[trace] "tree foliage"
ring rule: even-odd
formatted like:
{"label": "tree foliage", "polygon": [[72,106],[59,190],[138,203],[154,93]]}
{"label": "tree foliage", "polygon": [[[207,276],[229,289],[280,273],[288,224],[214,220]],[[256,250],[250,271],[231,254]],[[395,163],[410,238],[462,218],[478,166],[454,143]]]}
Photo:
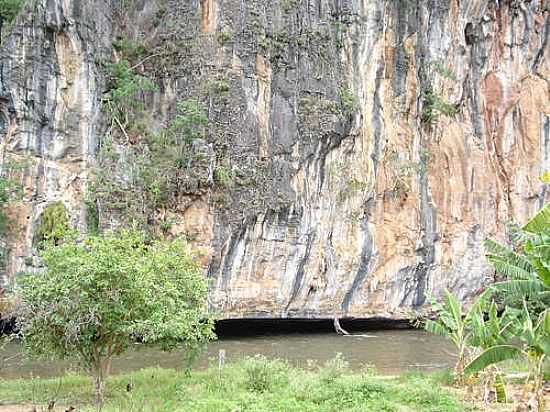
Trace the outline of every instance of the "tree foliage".
{"label": "tree foliage", "polygon": [[123,231],[102,236],[90,236],[82,242],[71,236],[58,246],[50,241],[41,254],[48,271],[42,274],[28,274],[20,278],[18,292],[23,304],[17,319],[24,345],[30,354],[40,357],[55,358],[76,358],[95,378],[98,401],[102,400],[104,379],[108,376],[112,358],[126,351],[131,343],[137,340],[146,343],[159,345],[166,350],[184,346],[190,354],[214,337],[212,321],[206,316],[206,302],[207,284],[198,265],[183,240],[162,241],[146,239],[142,233],[135,231]]}
{"label": "tree foliage", "polygon": [[0,16],[2,17],[9,23],[13,22],[17,16],[23,5],[24,0],[0,0]]}

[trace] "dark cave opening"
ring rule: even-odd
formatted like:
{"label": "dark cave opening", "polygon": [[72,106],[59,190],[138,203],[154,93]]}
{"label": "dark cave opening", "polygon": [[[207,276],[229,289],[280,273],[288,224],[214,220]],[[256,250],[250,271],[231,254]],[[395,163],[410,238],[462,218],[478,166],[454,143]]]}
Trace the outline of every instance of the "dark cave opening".
{"label": "dark cave opening", "polygon": [[[255,319],[230,319],[220,320],[215,323],[215,332],[219,338],[247,337],[271,335],[302,334],[315,334],[336,333],[333,319],[289,318],[257,318]],[[397,320],[382,318],[342,318],[339,320],[342,328],[350,333],[355,333],[369,331],[386,330],[407,329],[414,328],[408,320]],[[16,322],[14,318],[0,320],[0,335],[15,332],[16,328]]]}
{"label": "dark cave opening", "polygon": [[[336,333],[333,320],[328,318],[322,319],[300,318],[270,318],[261,319],[257,318],[255,319],[232,319],[220,320],[216,322],[215,331],[219,338],[232,337],[240,337],[268,335],[331,333]],[[397,320],[382,318],[341,318],[340,321],[342,328],[351,333],[380,330],[409,329],[413,327],[408,320]]]}

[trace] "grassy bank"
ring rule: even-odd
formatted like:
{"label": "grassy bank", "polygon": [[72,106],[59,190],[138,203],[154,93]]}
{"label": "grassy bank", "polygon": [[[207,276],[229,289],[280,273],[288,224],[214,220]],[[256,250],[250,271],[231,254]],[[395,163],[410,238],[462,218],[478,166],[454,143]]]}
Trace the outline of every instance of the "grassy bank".
{"label": "grassy bank", "polygon": [[[361,411],[462,412],[470,409],[442,385],[441,375],[407,374],[398,378],[379,377],[369,371],[362,373],[351,373],[345,367],[345,363],[338,359],[315,371],[309,371],[293,368],[282,362],[255,358],[226,366],[222,371],[214,368],[189,374],[168,369],[147,369],[134,373],[112,377],[108,382],[108,399],[103,411],[153,411],[157,412],[192,411],[267,411]],[[63,410],[72,405],[78,410],[93,411],[93,397],[90,379],[82,376],[71,375],[56,379],[35,379],[0,381],[0,405],[47,405],[49,401],[56,400],[56,404],[64,406]]]}

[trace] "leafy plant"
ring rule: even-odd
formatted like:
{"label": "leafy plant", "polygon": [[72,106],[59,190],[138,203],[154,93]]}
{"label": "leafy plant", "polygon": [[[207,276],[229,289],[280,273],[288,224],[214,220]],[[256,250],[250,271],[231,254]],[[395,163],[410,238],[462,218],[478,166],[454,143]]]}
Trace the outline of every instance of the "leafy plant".
{"label": "leafy plant", "polygon": [[103,100],[105,106],[113,118],[118,122],[120,127],[126,127],[132,118],[132,114],[139,116],[140,112],[144,107],[141,99],[138,98],[141,93],[155,90],[155,84],[148,78],[140,75],[135,72],[127,60],[121,60],[120,62],[108,64],[107,69],[109,74],[110,82],[109,90]]}
{"label": "leafy plant", "polygon": [[347,87],[341,87],[339,92],[342,109],[344,113],[348,114],[352,114],[357,108],[357,99],[355,95],[351,89]]}
{"label": "leafy plant", "polygon": [[325,362],[324,367],[320,371],[320,379],[323,383],[328,384],[332,383],[341,376],[347,371],[349,370],[349,364],[343,357],[342,353],[337,353],[335,357]]}
{"label": "leafy plant", "polygon": [[502,297],[506,305],[522,308],[525,302],[529,304],[533,316],[536,316],[548,307],[550,300],[550,204],[546,204],[516,235],[519,242],[515,249],[492,240],[486,240],[485,245],[488,260],[495,268],[498,273],[505,275],[507,279],[491,286],[497,295]]}
{"label": "leafy plant", "polygon": [[243,367],[246,374],[246,385],[250,390],[258,392],[264,392],[277,386],[288,382],[288,375],[287,377],[288,366],[283,362],[279,360],[268,360],[264,355],[256,355],[256,356],[245,359],[243,363]]}
{"label": "leafy plant", "polygon": [[451,80],[456,81],[456,75],[452,70],[445,66],[444,62],[441,60],[435,60],[429,63],[429,64],[434,70],[437,73],[443,77]]}
{"label": "leafy plant", "polygon": [[214,180],[222,186],[228,186],[231,184],[232,180],[232,174],[231,170],[224,166],[219,166],[215,168],[214,173]]}
{"label": "leafy plant", "polygon": [[[489,321],[478,325],[476,329],[483,332],[492,330],[491,324],[496,324],[497,320],[503,325],[508,325],[505,330],[500,332],[498,339],[482,340],[483,352],[467,365],[464,372],[471,374],[494,367],[496,363],[515,358],[523,358],[528,362],[530,371],[527,382],[533,381],[531,404],[536,404],[539,411],[544,411],[544,399],[542,395],[543,363],[550,353],[550,310],[545,302],[550,292],[550,207],[548,203],[516,233],[515,238],[520,242],[513,248],[491,240],[486,241],[487,257],[498,272],[506,276],[507,280],[494,284],[483,296],[491,296],[494,292],[497,296],[504,296],[505,310],[499,318],[496,313],[496,304],[493,305],[489,314]],[[542,311],[533,311],[537,306],[528,306],[528,302],[541,303]],[[517,301],[522,302],[521,309],[517,309]],[[512,315],[506,320],[508,313]],[[515,336],[519,341],[513,339]]]}
{"label": "leafy plant", "polygon": [[223,46],[229,42],[230,42],[233,37],[233,32],[227,29],[228,30],[225,30],[218,32],[217,36],[217,40],[220,45]]}
{"label": "leafy plant", "polygon": [[208,123],[208,118],[198,100],[191,99],[189,100],[178,101],[176,105],[177,110],[176,114],[169,127],[168,132],[175,141],[177,143],[181,144],[182,142],[189,143],[196,139],[204,137],[206,132],[206,126]]}
{"label": "leafy plant", "polygon": [[24,3],[24,0],[0,0],[0,16],[4,18],[7,23],[12,23],[15,19],[19,13]]}
{"label": "leafy plant", "polygon": [[[493,346],[497,345],[504,344],[514,337],[517,332],[518,320],[518,316],[517,311],[506,307],[502,313],[499,312],[496,302],[492,300],[488,304],[484,299],[483,295],[471,309],[469,328],[471,329],[471,334],[469,340],[469,344],[477,349],[486,350]],[[496,365],[491,366],[483,371],[482,379],[484,382],[484,400],[488,401],[490,392],[490,388],[494,388],[496,396],[497,402],[505,403],[507,398],[506,395],[506,388],[503,375]]]}
{"label": "leafy plant", "polygon": [[431,298],[431,305],[438,317],[434,320],[428,320],[424,321],[423,326],[428,332],[450,339],[457,348],[458,355],[454,370],[455,381],[462,384],[464,380],[464,369],[470,349],[470,340],[472,332],[469,326],[472,317],[477,309],[473,308],[469,311],[465,313],[459,300],[452,294],[446,290],[442,303],[440,303]]}
{"label": "leafy plant", "polygon": [[431,87],[428,87],[423,94],[423,105],[421,117],[422,122],[429,124],[433,123],[441,114],[449,117],[454,117],[459,111],[459,107],[456,105],[448,102],[438,95],[435,92]]}
{"label": "leafy plant", "polygon": [[17,321],[24,346],[31,355],[49,358],[76,358],[94,377],[97,402],[101,404],[104,398],[104,382],[110,372],[112,359],[127,350],[133,341],[156,344],[166,351],[184,345],[190,354],[214,337],[212,321],[206,316],[206,301],[207,285],[200,268],[183,240],[161,241],[148,239],[138,231],[122,231],[101,236],[90,236],[81,242],[70,236],[60,246],[48,241],[41,255],[48,270],[42,274],[28,274],[21,277],[17,291],[22,301]]}
{"label": "leafy plant", "polygon": [[87,225],[88,233],[95,235],[99,234],[100,228],[100,224],[98,208],[96,202],[89,199],[85,201],[86,211],[86,221]]}
{"label": "leafy plant", "polygon": [[465,374],[472,374],[478,372],[502,361],[520,358],[525,359],[529,365],[529,375],[526,385],[531,379],[533,382],[533,387],[532,392],[533,396],[532,401],[537,404],[539,412],[544,412],[544,397],[542,392],[544,377],[542,368],[545,360],[550,354],[550,309],[548,309],[541,314],[536,322],[533,321],[529,312],[525,305],[522,315],[521,329],[517,335],[520,340],[518,344],[511,341],[505,344],[498,344],[490,347],[485,350],[468,364],[465,369]]}
{"label": "leafy plant", "polygon": [[69,219],[68,212],[63,202],[59,201],[50,204],[45,208],[41,216],[41,220],[36,232],[36,238],[39,245],[43,244],[44,241],[51,241],[55,244],[58,244],[69,230]]}

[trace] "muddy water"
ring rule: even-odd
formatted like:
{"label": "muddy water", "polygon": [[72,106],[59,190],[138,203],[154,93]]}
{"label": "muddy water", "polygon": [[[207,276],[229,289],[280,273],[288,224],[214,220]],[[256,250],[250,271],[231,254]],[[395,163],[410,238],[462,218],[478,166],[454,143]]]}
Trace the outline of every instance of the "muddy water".
{"label": "muddy water", "polygon": [[[449,367],[453,365],[452,346],[443,339],[418,330],[398,330],[396,331],[368,331],[366,336],[339,336],[335,334],[295,334],[221,339],[210,344],[207,352],[202,357],[196,368],[206,368],[210,362],[217,362],[218,352],[223,349],[226,353],[226,361],[238,360],[244,357],[259,354],[272,358],[286,359],[294,365],[306,367],[310,360],[321,364],[341,353],[354,369],[366,364],[373,365],[381,374],[395,374],[408,370],[422,370],[426,371]],[[5,360],[0,364],[0,378],[13,378],[35,376],[45,377],[56,376],[75,368],[68,362],[50,362],[25,359],[18,344],[11,344],[1,352],[0,357]],[[113,365],[114,373],[127,372],[155,366],[174,368],[182,365],[182,354],[178,352],[166,353],[152,348],[142,347],[131,351],[115,361]]]}

